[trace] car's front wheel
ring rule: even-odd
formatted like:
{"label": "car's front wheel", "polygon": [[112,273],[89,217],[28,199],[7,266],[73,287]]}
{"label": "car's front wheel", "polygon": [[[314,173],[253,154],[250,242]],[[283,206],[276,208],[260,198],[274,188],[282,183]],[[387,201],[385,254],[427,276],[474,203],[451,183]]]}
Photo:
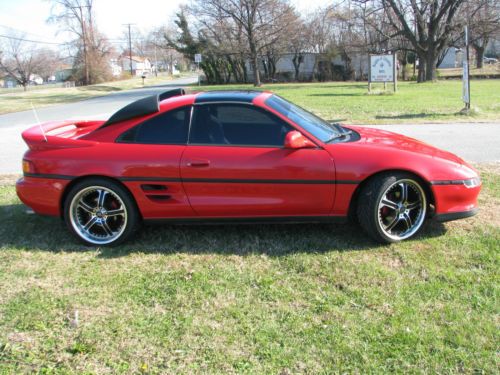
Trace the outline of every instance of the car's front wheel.
{"label": "car's front wheel", "polygon": [[64,204],[64,219],[70,231],[79,239],[89,245],[116,245],[124,241],[133,234],[138,225],[139,217],[135,203],[127,190],[117,183],[107,179],[93,178],[76,183],[67,194]]}
{"label": "car's front wheel", "polygon": [[394,172],[377,176],[366,184],[360,194],[357,209],[357,214],[360,225],[371,237],[380,242],[390,243],[405,240],[415,235],[421,228],[425,220],[427,209],[427,197],[421,182],[411,174]]}

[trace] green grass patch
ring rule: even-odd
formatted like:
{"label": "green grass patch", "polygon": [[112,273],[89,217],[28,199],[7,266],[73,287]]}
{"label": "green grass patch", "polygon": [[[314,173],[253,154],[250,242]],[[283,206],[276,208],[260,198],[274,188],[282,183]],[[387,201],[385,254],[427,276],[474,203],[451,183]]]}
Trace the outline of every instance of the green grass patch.
{"label": "green grass patch", "polygon": [[[398,92],[394,94],[383,90],[383,84],[374,84],[372,93],[368,94],[367,82],[342,82],[274,84],[263,85],[260,89],[272,91],[328,120],[362,124],[379,124],[424,122],[477,121],[498,121],[500,113],[500,79],[491,79],[489,80],[472,80],[471,85],[471,95],[472,105],[476,108],[472,115],[464,115],[459,112],[465,107],[461,99],[462,91],[462,85],[460,80],[445,80],[432,83],[398,82]],[[226,89],[253,89],[253,85],[226,85],[222,86],[202,86],[201,90]]]}
{"label": "green grass patch", "polygon": [[499,313],[499,266],[500,220],[497,208],[500,201],[500,175],[498,167],[481,168],[484,188],[480,198],[481,213],[473,218],[444,225],[430,222],[417,239],[387,246],[376,245],[350,225],[155,226],[145,227],[136,239],[118,248],[87,248],[76,243],[58,219],[25,214],[11,185],[0,187],[0,373],[266,373],[494,373],[498,371]]}

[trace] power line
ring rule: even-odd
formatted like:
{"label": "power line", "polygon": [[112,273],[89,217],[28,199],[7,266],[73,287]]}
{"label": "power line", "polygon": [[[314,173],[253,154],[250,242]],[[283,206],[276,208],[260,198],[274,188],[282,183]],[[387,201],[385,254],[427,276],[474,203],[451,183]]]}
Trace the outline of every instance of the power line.
{"label": "power line", "polygon": [[20,33],[29,35],[34,36],[38,38],[42,38],[46,40],[49,39],[53,38],[52,37],[48,37],[45,35],[43,35],[37,34],[22,30],[9,26],[2,24],[0,24],[0,27],[6,29],[12,30],[17,32]]}
{"label": "power line", "polygon": [[57,45],[66,45],[69,43],[65,43],[47,42],[37,40],[33,40],[29,39],[21,38],[10,36],[0,34],[0,37],[8,39],[22,41],[36,43],[44,44]]}

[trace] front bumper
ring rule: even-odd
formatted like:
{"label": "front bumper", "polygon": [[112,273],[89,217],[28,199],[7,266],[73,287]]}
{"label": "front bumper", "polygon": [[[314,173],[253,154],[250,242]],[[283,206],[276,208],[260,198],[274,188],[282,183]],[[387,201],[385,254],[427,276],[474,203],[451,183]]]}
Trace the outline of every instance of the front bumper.
{"label": "front bumper", "polygon": [[451,180],[449,181],[443,181],[440,183],[431,182],[431,186],[434,199],[435,209],[435,217],[440,218],[444,218],[440,221],[447,221],[472,216],[477,213],[478,204],[477,200],[481,189],[481,184],[479,179],[477,185],[469,186],[462,181],[458,180]]}
{"label": "front bumper", "polygon": [[479,212],[479,208],[475,208],[467,211],[458,212],[454,212],[441,214],[435,214],[434,219],[440,222],[444,222],[456,220],[471,217],[475,215]]}

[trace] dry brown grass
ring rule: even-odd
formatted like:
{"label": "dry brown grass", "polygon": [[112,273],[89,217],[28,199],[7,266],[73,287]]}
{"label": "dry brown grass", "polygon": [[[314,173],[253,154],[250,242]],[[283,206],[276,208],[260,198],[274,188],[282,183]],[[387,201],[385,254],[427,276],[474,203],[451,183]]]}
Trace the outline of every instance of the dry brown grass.
{"label": "dry brown grass", "polygon": [[20,175],[10,174],[3,174],[5,175],[0,174],[0,186],[5,186],[14,185],[17,180],[21,177]]}

